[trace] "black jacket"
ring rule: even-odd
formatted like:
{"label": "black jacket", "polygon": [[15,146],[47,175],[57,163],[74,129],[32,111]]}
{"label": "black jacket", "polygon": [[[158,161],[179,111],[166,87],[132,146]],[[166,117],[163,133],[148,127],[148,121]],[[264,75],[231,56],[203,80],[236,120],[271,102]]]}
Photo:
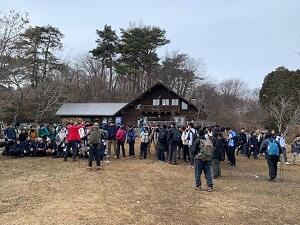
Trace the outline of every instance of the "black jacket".
{"label": "black jacket", "polygon": [[243,132],[241,132],[239,136],[239,140],[240,144],[243,144],[241,145],[247,144],[247,135]]}
{"label": "black jacket", "polygon": [[258,149],[259,147],[259,145],[258,140],[256,136],[251,136],[249,140],[249,145],[250,149],[252,144],[254,146],[252,148]]}
{"label": "black jacket", "polygon": [[174,135],[176,131],[176,128],[174,127],[171,128],[166,131],[168,131],[167,136],[167,141],[169,145],[173,144],[177,141],[173,140],[175,139]]}
{"label": "black jacket", "polygon": [[225,147],[226,143],[224,139],[223,138],[219,138],[215,137],[212,141],[213,147],[214,147],[213,154],[212,158],[215,159],[220,159],[218,160],[223,161],[225,158]]}

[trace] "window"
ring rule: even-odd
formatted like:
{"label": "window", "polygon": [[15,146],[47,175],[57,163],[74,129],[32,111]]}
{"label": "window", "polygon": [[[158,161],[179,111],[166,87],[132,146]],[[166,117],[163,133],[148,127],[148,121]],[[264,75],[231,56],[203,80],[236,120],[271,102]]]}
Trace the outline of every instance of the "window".
{"label": "window", "polygon": [[182,101],[182,110],[187,110],[188,109],[188,105],[186,103]]}
{"label": "window", "polygon": [[179,105],[179,100],[177,99],[172,99],[172,105]]}
{"label": "window", "polygon": [[160,105],[160,99],[153,99],[153,105]]}
{"label": "window", "polygon": [[169,99],[162,99],[162,105],[169,105]]}

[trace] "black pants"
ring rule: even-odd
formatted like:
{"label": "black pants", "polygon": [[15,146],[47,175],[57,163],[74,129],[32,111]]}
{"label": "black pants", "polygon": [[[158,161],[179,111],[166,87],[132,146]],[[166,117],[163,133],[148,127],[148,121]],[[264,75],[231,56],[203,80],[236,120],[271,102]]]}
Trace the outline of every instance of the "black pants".
{"label": "black pants", "polygon": [[236,147],[234,146],[229,146],[228,153],[228,159],[231,164],[232,165],[236,165],[236,161],[235,152]]}
{"label": "black pants", "polygon": [[134,141],[132,142],[127,143],[129,144],[129,156],[134,156],[135,155],[135,151],[134,148],[135,142]]}
{"label": "black pants", "polygon": [[124,142],[122,141],[117,141],[117,155],[116,155],[118,159],[120,156],[120,148],[122,148],[122,153],[124,158],[125,157],[125,153]]}
{"label": "black pants", "polygon": [[270,179],[275,179],[277,175],[277,165],[279,160],[279,156],[273,156],[267,155],[266,158],[269,169],[269,173]]}
{"label": "black pants", "polygon": [[184,161],[187,161],[185,162],[190,161],[190,158],[189,149],[188,145],[183,145],[183,157]]}
{"label": "black pants", "polygon": [[90,145],[89,154],[89,164],[88,162],[89,167],[92,167],[92,164],[94,160],[96,161],[96,165],[99,166],[100,166],[101,150],[99,144],[92,144]]}
{"label": "black pants", "polygon": [[248,155],[247,155],[249,159],[251,155],[252,152],[253,154],[254,159],[256,159],[258,158],[258,148],[256,147],[250,147],[248,150]]}
{"label": "black pants", "polygon": [[147,158],[147,154],[148,146],[150,144],[146,143],[141,143],[140,149],[141,153],[140,151],[140,157],[143,157],[145,160]]}
{"label": "black pants", "polygon": [[177,145],[173,143],[171,143],[170,145],[169,143],[168,154],[168,161],[171,163],[176,164],[176,162],[177,164],[176,159]]}
{"label": "black pants", "polygon": [[64,155],[64,160],[67,160],[68,154],[68,153],[72,147],[73,159],[74,160],[76,160],[78,148],[77,143],[77,141],[75,140],[68,142],[67,148]]}
{"label": "black pants", "polygon": [[8,158],[9,156],[9,149],[13,146],[15,142],[13,141],[8,141],[6,142],[5,151]]}

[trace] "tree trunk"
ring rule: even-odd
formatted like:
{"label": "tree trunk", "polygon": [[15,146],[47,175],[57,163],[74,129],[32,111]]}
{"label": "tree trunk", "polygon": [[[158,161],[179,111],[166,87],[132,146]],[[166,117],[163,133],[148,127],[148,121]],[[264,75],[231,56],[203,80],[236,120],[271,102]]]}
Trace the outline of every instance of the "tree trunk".
{"label": "tree trunk", "polygon": [[109,89],[111,92],[113,88],[112,87],[112,79],[113,73],[112,75],[113,71],[113,62],[111,57],[110,60],[110,66],[109,70],[110,68],[109,82]]}

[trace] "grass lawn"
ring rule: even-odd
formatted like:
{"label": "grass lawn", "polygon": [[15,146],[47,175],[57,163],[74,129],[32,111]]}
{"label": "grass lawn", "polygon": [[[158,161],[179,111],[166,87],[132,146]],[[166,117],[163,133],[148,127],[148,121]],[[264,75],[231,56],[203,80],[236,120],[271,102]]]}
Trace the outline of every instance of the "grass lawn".
{"label": "grass lawn", "polygon": [[214,181],[215,188],[213,193],[194,191],[194,171],[182,162],[177,166],[159,162],[152,158],[145,160],[128,159],[112,160],[99,171],[90,171],[86,169],[87,161],[83,160],[63,162],[62,159],[42,158],[24,158],[20,159],[8,158],[0,156],[0,225],[7,225],[27,224],[32,225],[48,225],[52,224],[67,225],[138,224],[148,225],[167,224],[189,225],[196,224],[300,224],[300,166],[283,166],[283,176],[274,183],[267,182],[267,162],[263,159],[256,160],[237,157],[238,166],[234,169],[224,163],[222,167],[223,178]]}

